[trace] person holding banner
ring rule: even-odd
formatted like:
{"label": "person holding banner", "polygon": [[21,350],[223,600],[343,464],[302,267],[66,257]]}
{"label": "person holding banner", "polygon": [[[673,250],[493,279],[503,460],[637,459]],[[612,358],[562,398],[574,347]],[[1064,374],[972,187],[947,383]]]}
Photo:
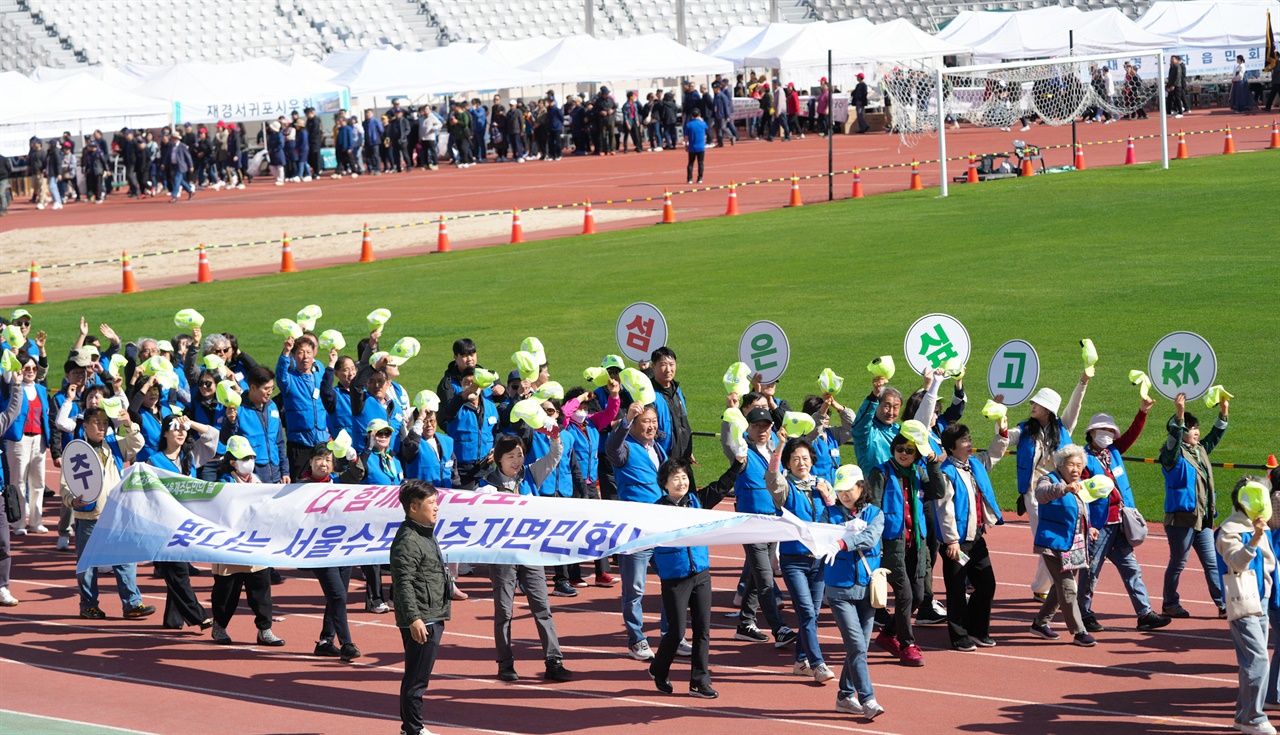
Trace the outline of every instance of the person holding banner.
{"label": "person holding banner", "polygon": [[1178,584],[1191,549],[1194,548],[1202,565],[1210,597],[1218,609],[1218,618],[1227,618],[1220,577],[1213,563],[1213,521],[1216,514],[1216,497],[1212,467],[1209,456],[1223,438],[1228,425],[1229,401],[1224,397],[1218,405],[1219,415],[1211,430],[1202,438],[1198,418],[1186,410],[1186,394],[1181,392],[1175,399],[1175,415],[1167,422],[1168,435],[1159,456],[1165,482],[1164,527],[1168,541],[1170,557],[1164,576],[1162,613],[1172,618],[1186,618],[1190,615],[1180,603]]}
{"label": "person holding banner", "polygon": [[252,448],[255,461],[253,471],[262,482],[289,484],[290,480],[290,468],[283,427],[279,412],[271,397],[275,387],[275,374],[268,368],[258,365],[247,370],[246,378],[249,388],[244,392],[242,404],[238,411],[233,431],[245,439]]}
{"label": "person holding banner", "polygon": [[1086,630],[1077,601],[1076,571],[1087,566],[1088,544],[1097,539],[1098,530],[1090,527],[1084,488],[1081,481],[1085,466],[1085,451],[1080,445],[1069,444],[1054,452],[1055,470],[1040,476],[1034,491],[1040,511],[1040,520],[1034,533],[1034,552],[1040,556],[1052,581],[1052,585],[1030,628],[1031,633],[1048,640],[1056,640],[1061,637],[1049,627],[1049,623],[1060,607],[1075,645],[1085,647],[1096,646],[1096,639]]}
{"label": "person holding banner", "polygon": [[[397,486],[403,483],[405,477],[401,461],[392,451],[392,443],[395,437],[395,430],[386,420],[375,418],[366,425],[367,437],[363,454],[366,471],[364,484]],[[384,614],[391,611],[385,601],[382,582],[383,566],[379,564],[362,565],[362,571],[366,584],[366,611],[377,614]]]}
{"label": "person holding banner", "polygon": [[[220,403],[217,396],[217,385],[219,381],[219,371],[201,368],[195,383],[197,391],[190,405],[186,408],[185,415],[195,423],[207,424],[220,433],[226,427],[234,425],[237,409],[233,408],[229,409]],[[225,453],[225,440],[220,438],[217,445],[215,455],[199,467],[197,472],[200,479],[212,482],[216,481],[218,464]]]}
{"label": "person holding banner", "polygon": [[898,421],[903,401],[902,395],[897,389],[887,385],[887,378],[877,375],[872,382],[872,390],[856,413],[851,432],[858,466],[867,472],[892,459],[891,444],[902,428]]}
{"label": "person holding banner", "polygon": [[649,371],[656,397],[654,405],[658,421],[657,442],[669,458],[683,460],[691,467],[696,464],[692,448],[692,431],[689,424],[687,404],[679,383],[675,379],[677,367],[676,353],[670,347],[662,346],[653,351]]}
{"label": "person holding banner", "polygon": [[[600,432],[609,428],[618,415],[620,406],[620,385],[616,379],[611,379],[607,387],[608,401],[605,407],[601,408],[597,395],[581,387],[572,388],[567,393],[560,421],[564,431],[574,436],[573,451],[581,472],[582,486],[576,496],[597,500],[601,498],[599,480],[599,456],[603,449]],[[609,572],[609,560],[607,556],[594,561],[595,585],[602,587],[611,587],[617,582]],[[580,565],[570,565],[570,583],[575,587],[586,587],[582,578]]]}
{"label": "person holding banner", "polygon": [[[511,623],[514,611],[514,598],[518,581],[523,588],[543,646],[545,664],[544,679],[557,682],[570,681],[574,675],[562,665],[562,655],[547,593],[545,567],[527,565],[491,564],[490,577],[494,595],[494,639],[499,667],[498,679],[510,682],[518,680],[511,643]],[[563,447],[558,426],[541,430],[549,437],[548,450],[544,455],[526,466],[523,442],[515,435],[501,435],[494,443],[494,467],[483,480],[492,491],[523,495],[538,495],[537,489],[555,470],[563,458]]]}
{"label": "person holding banner", "polygon": [[446,432],[454,441],[460,488],[473,489],[479,478],[488,472],[492,466],[494,441],[499,417],[498,408],[479,386],[475,384],[476,366],[469,366],[462,370],[461,389],[443,404],[439,417],[446,427]]}

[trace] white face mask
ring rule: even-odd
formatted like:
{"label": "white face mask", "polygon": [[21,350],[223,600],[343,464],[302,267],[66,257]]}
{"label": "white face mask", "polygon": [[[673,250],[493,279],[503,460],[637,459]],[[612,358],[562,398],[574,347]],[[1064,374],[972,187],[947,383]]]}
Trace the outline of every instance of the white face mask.
{"label": "white face mask", "polygon": [[238,459],[233,462],[234,466],[237,472],[242,475],[246,475],[251,474],[255,466],[255,458],[248,458],[246,459]]}
{"label": "white face mask", "polygon": [[1114,436],[1110,431],[1100,433],[1094,438],[1094,442],[1097,447],[1104,450],[1110,448],[1114,441]]}
{"label": "white face mask", "polygon": [[586,419],[588,414],[586,410],[579,409],[574,412],[571,417],[574,422],[578,424],[582,424]]}

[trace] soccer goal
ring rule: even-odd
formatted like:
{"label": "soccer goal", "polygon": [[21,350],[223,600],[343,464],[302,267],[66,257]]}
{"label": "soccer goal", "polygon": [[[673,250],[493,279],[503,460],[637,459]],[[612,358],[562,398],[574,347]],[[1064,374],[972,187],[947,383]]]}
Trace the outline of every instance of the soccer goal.
{"label": "soccer goal", "polygon": [[1077,55],[1038,60],[975,65],[948,68],[923,62],[880,69],[883,92],[893,111],[890,124],[906,146],[915,146],[928,137],[937,135],[942,178],[941,195],[948,193],[947,126],[963,122],[1006,131],[1038,122],[1061,127],[1084,119],[1113,120],[1142,112],[1154,96],[1158,99],[1163,167],[1168,168],[1168,140],[1164,87],[1166,57],[1163,50],[1139,52]]}

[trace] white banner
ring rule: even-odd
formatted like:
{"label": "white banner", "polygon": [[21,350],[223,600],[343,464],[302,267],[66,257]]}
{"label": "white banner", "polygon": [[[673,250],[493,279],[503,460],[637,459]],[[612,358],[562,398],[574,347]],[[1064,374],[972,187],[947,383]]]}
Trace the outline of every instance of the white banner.
{"label": "white banner", "polygon": [[[404,517],[397,486],[372,486],[317,483],[287,485],[218,483],[201,481],[141,464],[126,469],[121,482],[107,493],[105,508],[77,566],[81,570],[96,566],[156,561],[183,561],[307,568],[389,563],[389,548]],[[791,514],[768,516],[611,501],[537,497],[440,489],[436,537],[448,562],[548,565],[574,563],[657,546],[733,545],[795,540],[818,552],[845,532],[842,526],[806,523]]]}

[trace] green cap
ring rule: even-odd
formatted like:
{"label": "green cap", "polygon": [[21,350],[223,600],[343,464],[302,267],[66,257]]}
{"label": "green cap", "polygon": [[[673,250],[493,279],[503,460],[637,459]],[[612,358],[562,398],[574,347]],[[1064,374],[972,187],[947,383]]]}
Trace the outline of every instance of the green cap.
{"label": "green cap", "polygon": [[527,337],[521,344],[521,350],[529,353],[533,355],[536,362],[539,366],[547,364],[547,359],[544,348],[540,340],[535,337]]}
{"label": "green cap", "polygon": [[0,370],[7,373],[16,373],[20,372],[22,368],[21,363],[14,353],[6,349],[0,357]]}
{"label": "green cap", "polygon": [[832,369],[828,368],[824,368],[820,374],[817,381],[819,389],[821,393],[829,393],[834,396],[839,393],[843,385],[843,378],[834,373]]}
{"label": "green cap", "polygon": [[15,321],[21,317],[25,317],[30,318],[31,316],[28,310],[19,308],[12,312],[10,317],[10,321]]}
{"label": "green cap", "polygon": [[[385,358],[390,358],[390,353],[386,351],[379,351],[374,353],[370,356],[369,363],[371,365],[377,365]],[[399,364],[389,360],[387,361],[391,364]]]}
{"label": "green cap", "polygon": [[182,328],[195,328],[202,327],[205,319],[199,312],[194,309],[183,309],[176,313],[174,319],[175,326]]}
{"label": "green cap", "polygon": [[375,434],[381,431],[387,430],[392,428],[388,421],[381,419],[375,419],[370,420],[366,426],[366,431],[369,433]]}
{"label": "green cap", "polygon": [[247,438],[239,435],[236,435],[229,438],[226,444],[226,453],[238,459],[245,459],[257,456]]}
{"label": "green cap", "polygon": [[157,346],[160,353],[173,353],[174,349],[171,342],[167,340],[157,340]]}
{"label": "green cap", "polygon": [[205,369],[211,372],[220,373],[225,367],[225,361],[219,356],[215,354],[209,354],[204,357],[202,362]]}
{"label": "green cap", "polygon": [[839,492],[853,489],[858,483],[863,481],[864,475],[860,467],[856,465],[842,465],[837,469],[833,488],[835,492]]}
{"label": "green cap", "polygon": [[605,369],[616,368],[620,370],[625,368],[625,364],[623,359],[621,356],[614,354],[609,354],[603,359],[601,367]]}
{"label": "green cap", "polygon": [[587,367],[583,373],[583,380],[597,387],[603,387],[607,386],[611,379],[607,368],[603,367]]}
{"label": "green cap", "polygon": [[873,376],[886,378],[885,379],[890,381],[895,373],[895,366],[893,358],[890,354],[873,359],[868,365],[867,369]]}
{"label": "green cap", "polygon": [[307,305],[297,313],[297,323],[306,331],[313,331],[316,321],[323,316],[321,308],[317,305]]}
{"label": "green cap", "polygon": [[1235,396],[1226,391],[1224,387],[1220,385],[1213,385],[1207,391],[1203,399],[1206,407],[1212,408],[1218,405],[1224,400],[1229,400]]}
{"label": "green cap", "polygon": [[102,398],[99,405],[110,419],[114,420],[118,419],[123,415],[125,411],[122,399],[119,397]]}
{"label": "green cap", "polygon": [[156,355],[143,362],[140,368],[145,376],[155,376],[161,373],[173,372],[173,367],[171,362],[166,358],[160,355]]}
{"label": "green cap", "polygon": [[944,374],[944,378],[954,378],[958,379],[963,377],[965,372],[965,363],[958,357],[954,357],[944,362],[943,366]]}
{"label": "green cap", "polygon": [[11,349],[16,350],[21,349],[26,342],[26,338],[22,335],[21,328],[15,324],[9,324],[4,326],[0,332],[3,336],[3,339]]}
{"label": "green cap", "polygon": [[423,390],[414,396],[412,403],[413,406],[421,411],[424,410],[434,413],[439,410],[440,400],[439,396],[434,392],[430,390]]}
{"label": "green cap", "polygon": [[750,368],[745,363],[739,362],[735,362],[729,366],[724,375],[723,380],[726,394],[737,393],[740,397],[751,391],[750,376]]}
{"label": "green cap", "polygon": [[341,429],[336,437],[328,442],[326,446],[336,457],[346,457],[353,444],[352,438],[346,429]]}
{"label": "green cap", "polygon": [[1244,508],[1246,514],[1250,519],[1261,518],[1270,518],[1272,514],[1272,506],[1270,494],[1266,487],[1256,482],[1251,481],[1245,484],[1238,493],[1239,504]]}
{"label": "green cap", "polygon": [[1147,374],[1140,370],[1131,370],[1129,374],[1130,382],[1139,387],[1141,397],[1145,400],[1151,400],[1150,395],[1150,390],[1152,386],[1152,382]]}
{"label": "green cap", "polygon": [[549,381],[542,385],[534,392],[533,397],[541,401],[545,401],[550,399],[563,400],[565,393],[564,389],[560,383],[555,381]]}
{"label": "green cap", "polygon": [[510,418],[511,422],[523,421],[532,428],[536,430],[541,429],[554,423],[542,408],[540,399],[534,398],[529,398],[518,402],[511,409]]}
{"label": "green cap", "polygon": [[921,455],[927,455],[932,451],[929,439],[929,431],[922,422],[913,419],[903,422],[899,433],[908,438],[915,446]]}
{"label": "green cap", "polygon": [[733,429],[732,435],[739,435],[746,431],[749,425],[741,410],[737,408],[727,408],[722,415],[722,422],[730,424]]}
{"label": "green cap", "polygon": [[512,361],[522,379],[531,381],[537,378],[540,371],[540,364],[532,353],[523,350],[515,352],[512,356]]}
{"label": "green cap", "polygon": [[1085,363],[1086,367],[1091,367],[1095,365],[1098,359],[1098,353],[1091,339],[1081,339],[1080,344],[1082,348],[1082,356]]}
{"label": "green cap", "polygon": [[320,349],[325,352],[344,349],[346,344],[344,336],[337,330],[330,329],[322,332],[319,336],[318,344]]}
{"label": "green cap", "polygon": [[296,339],[302,336],[304,331],[301,326],[292,320],[283,318],[276,321],[273,326],[274,333],[283,337]]}
{"label": "green cap", "polygon": [[1082,481],[1081,485],[1088,500],[1093,501],[1100,500],[1109,496],[1111,492],[1115,487],[1114,481],[1105,475],[1095,475]]}
{"label": "green cap", "polygon": [[229,380],[221,380],[216,387],[216,396],[218,403],[227,408],[237,408],[241,406],[242,400],[237,384]]}
{"label": "green cap", "polygon": [[379,330],[388,322],[391,317],[391,311],[382,307],[371,312],[367,317],[367,322],[371,330]]}
{"label": "green cap", "polygon": [[113,378],[121,376],[123,368],[127,365],[128,359],[123,355],[117,353],[111,357],[108,366],[108,372]]}
{"label": "green cap", "polygon": [[814,419],[807,413],[790,411],[784,413],[782,426],[786,431],[789,437],[797,438],[805,436],[814,431],[816,427]]}
{"label": "green cap", "polygon": [[156,373],[154,377],[157,383],[164,389],[171,390],[180,384],[180,380],[178,374],[172,370]]}
{"label": "green cap", "polygon": [[498,382],[501,376],[498,373],[481,368],[476,368],[473,377],[473,381],[476,386],[482,389],[488,388]]}
{"label": "green cap", "polygon": [[994,421],[999,421],[1007,416],[1007,406],[993,400],[988,400],[982,410],[982,414],[987,418]]}
{"label": "green cap", "polygon": [[634,400],[646,405],[653,403],[656,399],[656,394],[647,375],[634,368],[626,368],[620,374],[620,382]]}
{"label": "green cap", "polygon": [[390,360],[391,364],[399,366],[421,352],[421,346],[418,340],[412,337],[403,337],[395,343],[390,353]]}

